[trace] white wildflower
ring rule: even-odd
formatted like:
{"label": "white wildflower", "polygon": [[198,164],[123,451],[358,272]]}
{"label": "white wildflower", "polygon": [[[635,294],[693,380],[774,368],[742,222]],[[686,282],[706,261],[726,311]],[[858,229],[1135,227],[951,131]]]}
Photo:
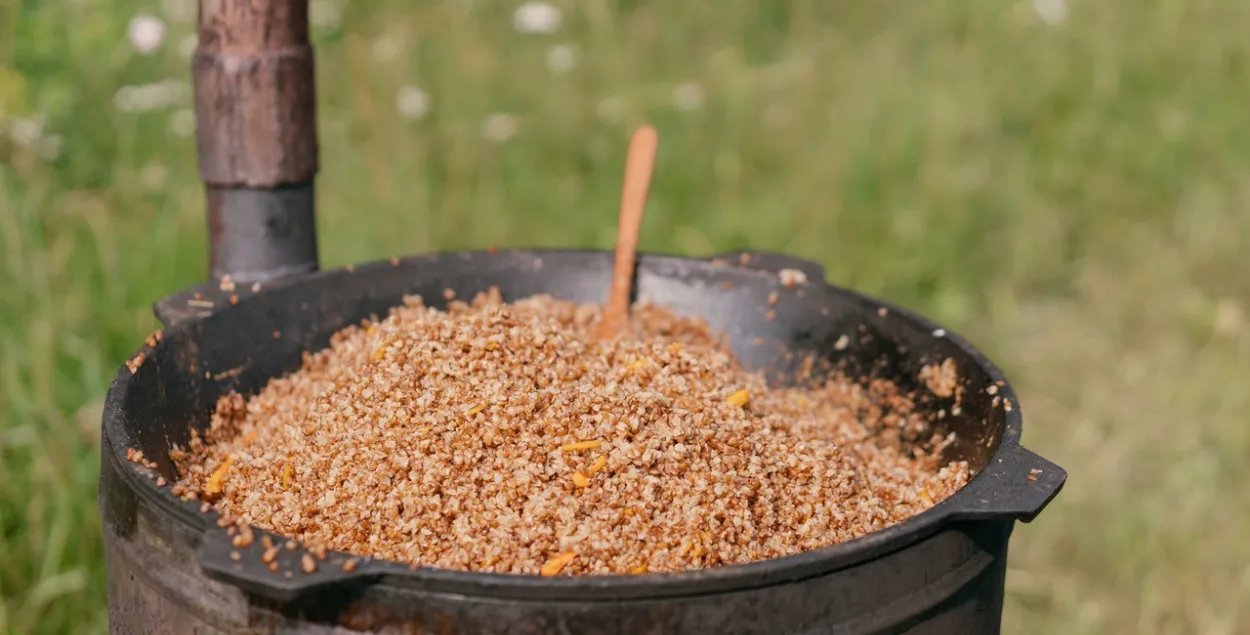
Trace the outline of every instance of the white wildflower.
{"label": "white wildflower", "polygon": [[674,106],[679,110],[685,111],[689,112],[701,108],[704,102],[705,96],[703,88],[698,84],[691,82],[679,84],[674,90],[672,99]]}
{"label": "white wildflower", "polygon": [[140,171],[139,180],[147,189],[155,191],[162,189],[166,182],[168,174],[168,169],[162,164],[151,163],[147,165]]}
{"label": "white wildflower", "polygon": [[170,131],[177,136],[185,138],[192,136],[195,132],[195,126],[196,122],[194,112],[190,109],[184,108],[177,111],[170,117],[169,124]]}
{"label": "white wildflower", "polygon": [[36,152],[40,158],[48,162],[54,161],[60,156],[63,145],[63,136],[52,134],[54,135],[47,135],[39,139],[36,148]]}
{"label": "white wildflower", "polygon": [[9,130],[10,139],[17,145],[25,147],[33,147],[39,140],[43,134],[44,126],[44,118],[41,114],[33,117],[15,120]]}
{"label": "white wildflower", "polygon": [[617,122],[624,118],[626,112],[625,105],[618,99],[610,97],[600,101],[596,109],[596,113],[599,118],[607,122]]}
{"label": "white wildflower", "polygon": [[1068,6],[1066,0],[1032,0],[1033,8],[1039,19],[1046,24],[1053,26],[1057,25],[1063,22],[1067,19],[1069,12]]}
{"label": "white wildflower", "polygon": [[516,31],[523,34],[551,34],[557,31],[561,24],[562,18],[560,10],[555,6],[545,2],[529,1],[519,6],[513,14],[513,24]]}
{"label": "white wildflower", "polygon": [[125,112],[131,112],[136,110],[136,98],[135,100],[136,87],[127,85],[119,88],[115,93],[113,101],[115,107],[118,111]]}
{"label": "white wildflower", "polygon": [[189,83],[183,80],[172,78],[168,78],[155,84],[170,103],[188,98],[191,93],[191,87]]}
{"label": "white wildflower", "polygon": [[575,45],[567,44],[561,44],[550,47],[546,52],[545,61],[546,66],[550,72],[557,74],[562,74],[567,73],[575,69],[579,62],[580,54],[579,50]]}
{"label": "white wildflower", "polygon": [[382,35],[372,41],[371,48],[372,54],[375,60],[381,62],[391,61],[397,58],[402,50],[402,44],[397,37],[390,35]]}
{"label": "white wildflower", "polygon": [[1245,320],[1244,313],[1234,300],[1230,298],[1223,298],[1217,304],[1214,317],[1214,329],[1218,334],[1228,337],[1233,337],[1239,332]]}
{"label": "white wildflower", "polygon": [[342,16],[340,6],[333,0],[311,0],[309,7],[309,20],[312,25],[322,30],[331,31],[337,30],[341,24]]}
{"label": "white wildflower", "polygon": [[418,87],[410,85],[401,87],[396,93],[396,109],[402,118],[414,120],[421,119],[429,112],[431,101],[428,94]]}
{"label": "white wildflower", "polygon": [[114,98],[114,105],[120,112],[148,112],[163,109],[176,104],[184,99],[190,92],[190,86],[185,82],[171,78],[152,84],[125,86],[119,88]]}
{"label": "white wildflower", "polygon": [[198,46],[198,36],[195,34],[190,34],[183,37],[179,42],[179,54],[185,59],[190,60],[193,56]]}
{"label": "white wildflower", "polygon": [[133,48],[142,55],[152,54],[160,48],[164,41],[166,33],[166,25],[161,19],[147,14],[139,14],[132,19],[128,26],[128,37]]}
{"label": "white wildflower", "polygon": [[518,124],[516,119],[513,115],[506,113],[496,113],[488,116],[483,120],[481,131],[484,138],[495,143],[503,143],[514,137],[518,131]]}

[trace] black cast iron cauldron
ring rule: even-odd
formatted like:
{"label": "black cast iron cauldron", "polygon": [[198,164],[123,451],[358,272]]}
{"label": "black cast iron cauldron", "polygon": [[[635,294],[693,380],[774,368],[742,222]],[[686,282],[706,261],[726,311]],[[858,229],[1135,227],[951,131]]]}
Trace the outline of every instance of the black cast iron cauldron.
{"label": "black cast iron cauldron", "polygon": [[[100,501],[104,524],[110,632],[119,635],[318,633],[557,634],[990,634],[999,633],[1008,540],[1016,520],[1030,521],[1057,494],[1067,477],[1063,470],[1019,446],[1021,416],[1014,392],[996,367],[962,339],[911,313],[826,283],[820,266],[771,253],[732,254],[710,260],[644,255],[637,265],[636,298],[704,317],[727,336],[743,364],[786,382],[809,357],[863,376],[882,376],[929,398],[924,407],[949,413],[938,424],[957,435],[945,457],[968,460],[977,474],[967,486],[937,506],[899,525],[826,549],[769,561],[683,573],[555,578],[442,571],[368,559],[349,572],[342,566],[350,554],[331,553],[312,574],[302,571],[303,550],[279,550],[276,573],[261,562],[262,539],[237,549],[215,516],[174,497],[166,484],[177,478],[167,452],[207,425],[217,399],[233,390],[252,395],[269,380],[298,368],[303,352],[324,347],[334,331],[399,304],[405,294],[419,294],[436,307],[449,287],[462,299],[497,285],[507,301],[543,292],[567,300],[603,302],[611,274],[612,254],[598,251],[523,251],[443,253],[318,273],[312,187],[317,167],[312,50],[308,43],[307,0],[206,0],[200,3],[199,44],[193,63],[201,176],[206,183],[212,282],[160,300],[155,313],[167,327],[120,370],[108,392],[104,414]],[[921,366],[952,358],[965,391],[960,403],[930,395],[916,380]],[[785,268],[803,271],[809,282],[786,287],[777,275]],[[155,470],[127,460],[134,449],[155,461]]]}
{"label": "black cast iron cauldron", "polygon": [[[135,372],[122,368],[109,391],[105,415],[101,493],[109,571],[110,622],[115,633],[339,633],[353,632],[526,634],[557,633],[913,633],[974,634],[999,632],[1008,540],[1015,520],[1031,520],[1058,491],[1066,478],[1062,470],[1018,445],[1022,421],[1015,394],[996,367],[960,338],[911,313],[825,283],[817,266],[762,254],[726,263],[650,255],[639,258],[637,298],[705,317],[729,338],[744,365],[788,375],[806,354],[891,378],[923,394],[915,378],[923,364],[953,358],[966,393],[957,411],[952,401],[936,399],[925,406],[955,412],[942,420],[958,438],[946,456],[969,460],[978,474],[968,485],[939,505],[899,525],[827,549],[759,563],[682,573],[611,577],[540,577],[412,569],[402,564],[372,560],[345,574],[340,565],[347,554],[331,554],[314,575],[300,572],[300,551],[281,551],[277,574],[261,563],[261,544],[236,550],[212,513],[201,514],[196,502],[182,503],[154,481],[152,472],[125,459],[129,448],[141,449],[167,481],[175,479],[167,451],[188,440],[190,427],[204,428],[217,398],[232,390],[253,394],[270,379],[298,368],[303,351],[325,347],[332,332],[398,304],[404,294],[419,294],[437,307],[447,287],[463,298],[497,285],[507,301],[543,292],[568,300],[602,302],[611,274],[611,253],[590,251],[513,251],[436,254],[300,276],[239,293],[236,307],[211,285],[166,299],[157,310],[172,322]],[[810,283],[787,289],[775,273],[779,263],[806,271]],[[189,313],[210,303],[216,308],[200,317]]]}

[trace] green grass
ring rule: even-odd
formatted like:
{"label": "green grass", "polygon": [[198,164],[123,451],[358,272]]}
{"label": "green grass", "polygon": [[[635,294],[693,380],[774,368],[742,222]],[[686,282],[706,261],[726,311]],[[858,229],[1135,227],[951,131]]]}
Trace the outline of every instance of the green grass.
{"label": "green grass", "polygon": [[[427,250],[498,245],[611,246],[623,149],[631,126],[648,119],[661,130],[661,153],[643,238],[646,249],[701,254],[747,246],[786,251],[825,262],[831,279],[918,309],[973,339],[1005,367],[1022,390],[1027,444],[1071,472],[1067,489],[1035,524],[1019,526],[1012,547],[1005,633],[1250,633],[1250,306],[1250,133],[1246,109],[1250,99],[1250,4],[1221,0],[1072,0],[1069,19],[1054,28],[1039,22],[1028,1],[838,2],[823,0],[722,0],[704,3],[633,0],[559,0],[566,20],[556,36],[519,35],[510,28],[514,1],[386,1],[341,5],[342,21],[316,29],[323,172],[319,182],[321,244],[325,266]],[[189,78],[178,43],[193,27],[172,17],[165,47],[154,56],[135,56],[124,35],[130,17],[178,3],[0,1],[0,633],[103,633],[104,579],[96,502],[99,403],[111,374],[154,325],[149,303],[206,276],[204,222],[192,140],[173,132],[189,97],[148,113],[121,112],[113,102],[119,86]],[[423,120],[405,120],[395,111],[395,91],[411,83],[430,93],[433,109]],[[574,42],[582,51],[579,67],[561,76],[545,69],[546,49]],[[496,111],[516,117],[517,136],[502,145],[482,138],[481,122]],[[705,100],[695,111],[674,108],[673,91],[686,81],[702,86]],[[44,115],[43,153],[18,143],[36,114]],[[51,134],[63,138],[59,156],[51,157]],[[620,117],[602,116],[610,97]]]}

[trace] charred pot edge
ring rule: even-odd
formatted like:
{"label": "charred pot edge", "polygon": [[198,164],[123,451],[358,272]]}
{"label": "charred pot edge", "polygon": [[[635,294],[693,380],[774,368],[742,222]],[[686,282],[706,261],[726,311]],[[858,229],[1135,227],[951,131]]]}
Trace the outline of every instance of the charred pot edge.
{"label": "charred pot edge", "polygon": [[776,275],[787,269],[801,271],[806,277],[808,283],[815,284],[826,283],[824,267],[818,263],[775,252],[753,251],[745,251],[727,252],[701,259],[717,265],[735,267],[754,270]]}
{"label": "charred pot edge", "polygon": [[152,307],[153,313],[165,328],[171,328],[187,322],[198,320],[209,316],[229,302],[229,294],[219,291],[217,283],[204,283],[167,296],[155,302]]}
{"label": "charred pot edge", "polygon": [[1010,519],[1031,522],[1059,493],[1066,482],[1067,474],[1062,468],[1012,441],[1003,443],[982,472],[956,494],[963,494],[956,500],[954,496],[944,501],[953,503],[947,514],[953,520],[981,520]]}
{"label": "charred pot edge", "polygon": [[[605,267],[611,264],[611,252],[599,250],[576,250],[541,248],[525,248],[473,251],[438,252],[365,262],[339,269],[321,272],[317,270],[315,237],[309,234],[303,248],[305,256],[302,261],[312,263],[281,270],[281,276],[264,280],[243,281],[230,276],[237,288],[232,291],[223,290],[222,276],[215,272],[213,280],[164,297],[154,303],[153,312],[166,328],[188,320],[205,318],[229,304],[233,294],[240,301],[260,290],[286,284],[309,274],[363,273],[400,266],[436,266],[452,261],[468,261],[484,257],[514,256],[518,266],[541,270],[543,257],[579,254],[595,254],[604,257]],[[671,260],[682,260],[776,275],[786,269],[802,271],[810,284],[827,284],[822,266],[817,263],[776,253],[759,251],[726,252],[706,258],[689,258],[658,252],[639,252],[639,274],[645,262],[653,264]],[[243,237],[252,243],[271,239],[245,233]],[[877,302],[852,290],[837,288],[841,292],[849,293],[866,301]],[[241,224],[247,227],[249,219],[243,218]],[[287,262],[299,262],[300,258],[290,258]],[[904,311],[910,318],[923,319]]]}
{"label": "charred pot edge", "polygon": [[251,297],[268,290],[272,290],[300,280],[317,271],[309,271],[303,274],[293,274],[266,281],[253,281],[249,283],[234,280],[232,276],[228,278],[221,278],[211,282],[202,283],[167,296],[155,302],[152,307],[153,313],[166,329],[187,322],[206,318],[217,312],[245,302]]}
{"label": "charred pot edge", "polygon": [[[201,568],[211,578],[234,585],[246,592],[280,602],[288,602],[303,594],[320,588],[345,585],[364,585],[375,583],[391,567],[379,567],[377,561],[340,552],[324,552],[319,555],[299,544],[293,549],[287,547],[288,538],[252,527],[254,538],[247,546],[236,546],[233,535],[211,523],[203,536],[196,556]],[[273,547],[265,547],[267,541]]]}

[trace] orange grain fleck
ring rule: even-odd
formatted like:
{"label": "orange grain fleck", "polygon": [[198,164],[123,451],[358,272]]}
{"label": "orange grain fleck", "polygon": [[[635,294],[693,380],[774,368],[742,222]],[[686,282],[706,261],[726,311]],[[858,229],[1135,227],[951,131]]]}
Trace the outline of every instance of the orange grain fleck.
{"label": "orange grain fleck", "polygon": [[540,569],[540,575],[547,577],[552,577],[558,575],[577,555],[573,552],[565,552],[554,557],[547,561]]}
{"label": "orange grain fleck", "polygon": [[233,456],[227,456],[220,466],[211,474],[204,487],[204,491],[211,494],[216,494],[221,493],[225,476],[234,461]]}

